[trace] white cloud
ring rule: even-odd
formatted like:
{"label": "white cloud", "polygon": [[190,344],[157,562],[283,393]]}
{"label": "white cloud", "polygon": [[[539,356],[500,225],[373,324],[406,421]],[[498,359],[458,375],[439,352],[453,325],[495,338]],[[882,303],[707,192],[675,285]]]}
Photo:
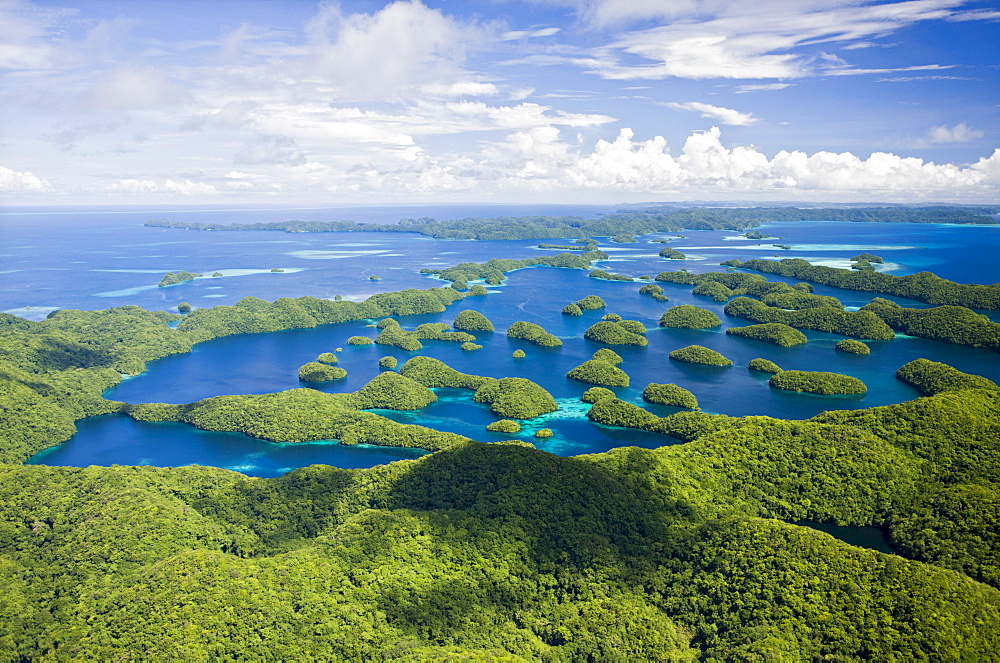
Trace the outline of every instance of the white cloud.
{"label": "white cloud", "polygon": [[52,190],[51,184],[30,172],[21,172],[0,166],[0,191],[6,192],[19,193],[47,192]]}
{"label": "white cloud", "polygon": [[[606,78],[623,80],[677,77],[692,79],[721,78],[763,79],[770,78],[793,78],[825,73],[821,62],[819,66],[802,50],[822,43],[857,47],[873,37],[881,37],[921,21],[952,19],[967,15],[955,10],[964,0],[908,0],[877,5],[869,0],[830,0],[823,3],[813,0],[791,3],[784,0],[762,0],[752,3],[731,0],[663,2],[656,0],[608,0],[588,4],[583,13],[602,25],[645,19],[670,19],[665,25],[628,33],[590,58],[580,58],[577,63]],[[621,53],[645,59],[647,64],[623,64]]]}
{"label": "white cloud", "polygon": [[217,189],[214,185],[203,182],[192,182],[189,178],[182,181],[176,181],[172,179],[168,179],[163,186],[166,191],[177,192],[184,196],[205,195],[216,193]]}
{"label": "white cloud", "polygon": [[460,82],[449,84],[428,84],[421,87],[421,92],[429,95],[441,97],[484,96],[493,96],[499,94],[499,90],[494,84],[488,83],[466,82]]}
{"label": "white cloud", "polygon": [[159,188],[155,181],[144,179],[125,178],[112,183],[106,187],[106,191],[113,193],[128,193],[132,194],[141,193],[150,193],[158,191]]}
{"label": "white cloud", "polygon": [[969,142],[983,137],[984,133],[980,130],[971,128],[963,122],[952,127],[942,126],[933,127],[929,132],[928,137],[929,142],[936,144]]}
{"label": "white cloud", "polygon": [[125,66],[110,72],[98,81],[89,96],[87,101],[92,108],[113,110],[154,110],[179,104],[186,99],[187,93],[173,83],[160,71],[150,66]]}
{"label": "white cloud", "polygon": [[665,104],[669,107],[681,111],[699,112],[701,117],[710,118],[726,125],[740,126],[752,124],[758,120],[749,113],[743,113],[736,110],[698,102],[689,102],[681,103],[672,102]]}
{"label": "white cloud", "polygon": [[373,14],[342,14],[338,6],[333,4],[324,5],[308,27],[311,57],[317,71],[328,83],[356,98],[383,99],[399,92],[401,88],[439,83],[443,80],[465,78],[463,68],[467,50],[480,44],[484,38],[483,29],[445,16],[441,11],[429,9],[418,1],[398,1],[390,4]]}
{"label": "white cloud", "polygon": [[793,84],[783,83],[772,83],[770,84],[759,84],[739,85],[736,90],[736,94],[764,91],[775,91],[785,89],[791,86]]}
{"label": "white cloud", "polygon": [[501,40],[508,41],[530,38],[535,38],[552,36],[559,33],[562,29],[555,27],[550,27],[532,30],[521,30],[504,32],[500,37]]}

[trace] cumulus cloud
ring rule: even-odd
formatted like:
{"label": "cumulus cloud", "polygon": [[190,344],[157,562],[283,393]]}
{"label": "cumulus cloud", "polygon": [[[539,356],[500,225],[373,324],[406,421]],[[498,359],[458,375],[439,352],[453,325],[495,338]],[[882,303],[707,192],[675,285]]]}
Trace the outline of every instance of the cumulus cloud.
{"label": "cumulus cloud", "polygon": [[216,187],[210,183],[200,182],[194,182],[189,179],[181,181],[176,181],[172,179],[168,179],[163,186],[166,191],[175,192],[185,196],[206,195],[216,193],[217,191]]}
{"label": "cumulus cloud", "polygon": [[483,29],[444,15],[441,11],[428,8],[418,1],[396,1],[373,14],[343,14],[336,4],[324,5],[308,27],[311,57],[318,73],[331,84],[358,98],[383,99],[396,93],[402,88],[437,83],[443,80],[461,78],[467,50],[483,40]]}
{"label": "cumulus cloud", "polygon": [[30,172],[21,172],[0,166],[0,191],[15,193],[32,193],[47,192],[52,190],[51,184]]}
{"label": "cumulus cloud", "polygon": [[980,130],[971,128],[963,122],[952,127],[942,126],[933,127],[928,134],[928,141],[935,144],[969,142],[983,137],[984,133]]}
{"label": "cumulus cloud", "polygon": [[665,104],[669,107],[681,111],[699,112],[701,117],[710,118],[726,125],[740,126],[752,124],[758,120],[749,113],[743,113],[736,110],[698,102],[692,102],[680,103],[673,102]]}

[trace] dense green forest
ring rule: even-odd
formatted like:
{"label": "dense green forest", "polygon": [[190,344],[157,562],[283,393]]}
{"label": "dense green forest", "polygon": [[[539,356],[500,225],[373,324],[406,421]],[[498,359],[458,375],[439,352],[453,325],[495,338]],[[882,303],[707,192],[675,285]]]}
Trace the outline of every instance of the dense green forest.
{"label": "dense green forest", "polygon": [[[0,315],[0,660],[130,660],[135,659],[621,661],[654,660],[991,660],[1000,648],[1000,386],[927,359],[908,362],[896,374],[923,396],[897,405],[823,413],[805,421],[716,415],[688,409],[661,417],[594,384],[628,384],[620,354],[600,348],[574,377],[594,423],[652,431],[664,437],[658,449],[623,448],[588,456],[558,457],[519,441],[483,444],[461,436],[394,422],[367,409],[421,409],[436,400],[435,388],[460,388],[507,421],[530,419],[558,408],[550,393],[530,380],[469,375],[420,354],[346,395],[299,388],[274,394],[221,396],[189,404],[126,404],[103,400],[101,393],[154,360],[214,337],[370,319],[392,339],[467,341],[442,323],[425,323],[408,332],[392,316],[441,312],[464,296],[451,287],[380,294],[358,303],[302,298],[267,302],[254,298],[181,316],[129,306],[103,311],[58,311],[39,323]],[[271,480],[208,467],[56,467],[20,465],[31,454],[71,437],[78,418],[117,411],[145,421],[173,421],[288,443],[325,439],[426,449],[429,455],[359,471],[312,465]],[[966,308],[908,309],[877,299],[858,316],[801,288],[770,284],[757,274],[727,273],[677,282],[741,289],[740,311],[776,310],[817,320],[876,320],[891,329],[937,329],[941,340],[990,338],[988,325],[962,338]],[[886,528],[900,556],[853,547],[819,531],[791,524],[802,520]],[[643,394],[650,403],[695,409],[696,396],[671,384],[649,384]],[[773,372],[780,383],[829,381],[754,359],[749,368]],[[674,358],[725,366],[732,362],[708,349],[691,345]],[[600,329],[642,336],[637,323],[608,314]],[[551,336],[538,326],[519,322],[513,336],[537,342]],[[462,314],[454,327],[483,330],[493,325],[479,315]],[[580,301],[581,309],[600,309],[606,302],[594,296]],[[337,368],[324,352],[314,370]]]}
{"label": "dense green forest", "polygon": [[770,222],[807,221],[878,222],[996,224],[989,215],[997,210],[989,208],[939,207],[826,208],[816,209],[782,208],[709,208],[622,210],[593,219],[570,216],[543,216],[472,218],[452,220],[437,220],[432,218],[402,219],[396,224],[361,223],[353,221],[298,221],[231,224],[211,224],[154,219],[147,222],[146,226],[208,231],[233,231],[278,230],[288,232],[406,232],[446,239],[505,240],[606,237],[632,241],[636,236],[659,232],[676,232],[682,230],[742,230]]}

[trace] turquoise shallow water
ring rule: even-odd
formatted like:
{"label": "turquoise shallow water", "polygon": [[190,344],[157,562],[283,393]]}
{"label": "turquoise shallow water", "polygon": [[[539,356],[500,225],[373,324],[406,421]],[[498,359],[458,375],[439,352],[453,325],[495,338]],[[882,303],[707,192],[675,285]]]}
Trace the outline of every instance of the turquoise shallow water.
{"label": "turquoise shallow water", "polygon": [[[750,323],[723,315],[724,305],[692,294],[689,287],[666,284],[667,304],[638,294],[638,283],[596,281],[577,269],[533,268],[515,272],[488,296],[463,300],[440,315],[402,317],[405,329],[427,321],[451,322],[464,307],[483,311],[501,331],[477,336],[484,349],[465,353],[454,343],[426,342],[423,352],[463,371],[482,375],[527,377],[545,386],[560,402],[560,412],[527,425],[519,437],[530,441],[536,428],[549,427],[557,434],[537,446],[561,455],[597,452],[624,445],[653,447],[674,442],[671,438],[590,424],[578,397],[588,386],[564,378],[566,372],[589,357],[601,345],[582,339],[582,332],[607,311],[644,322],[650,343],[647,348],[617,348],[633,386],[616,390],[622,398],[641,404],[641,389],[649,382],[675,382],[694,392],[705,411],[735,415],[763,414],[786,418],[806,418],[828,409],[861,408],[904,401],[918,394],[893,378],[897,367],[922,356],[1000,381],[997,353],[911,338],[869,344],[873,353],[863,357],[833,352],[836,335],[808,332],[809,344],[785,349],[724,334],[726,328]],[[418,269],[500,257],[520,258],[547,254],[533,241],[485,242],[436,240],[412,235],[344,233],[291,234],[278,232],[212,233],[141,227],[150,216],[183,218],[151,213],[105,214],[91,210],[77,214],[0,214],[2,270],[0,309],[38,319],[54,308],[96,309],[129,304],[170,311],[183,300],[199,307],[233,303],[247,294],[270,300],[305,295],[362,299],[376,292],[444,285]],[[634,276],[684,267],[697,272],[719,270],[718,262],[735,257],[801,257],[826,264],[839,264],[861,251],[882,255],[898,275],[927,269],[957,281],[991,283],[1000,279],[993,261],[1000,246],[1000,228],[910,224],[769,224],[760,229],[783,239],[745,240],[732,231],[692,232],[670,244],[693,258],[682,263],[658,258],[659,245],[642,238],[635,244],[607,245],[613,258],[598,267]],[[297,367],[322,352],[344,347],[340,365],[349,371],[348,379],[320,386],[325,391],[355,391],[378,373],[377,358],[389,354],[404,362],[412,353],[379,346],[347,346],[348,336],[375,332],[360,322],[270,334],[227,337],[200,344],[193,352],[152,362],[145,374],[125,381],[107,397],[130,402],[189,402],[220,394],[263,393],[298,387]],[[313,462],[358,468],[416,455],[412,450],[344,447],[338,444],[276,445],[235,434],[207,433],[177,424],[143,424],[118,415],[83,421],[71,441],[37,455],[31,462],[82,466],[92,464],[212,465],[270,477]],[[770,390],[766,376],[747,371],[746,363],[763,356],[787,369],[832,370],[864,379],[870,391],[861,398],[821,397]],[[400,422],[419,423],[489,441],[516,436],[488,434],[483,427],[496,418],[464,392],[445,391],[437,403],[417,413],[387,413]],[[663,330],[656,323],[665,308],[686,302],[717,311],[724,323],[716,330]],[[321,212],[184,212],[184,220],[216,221],[363,218],[329,209]],[[534,321],[565,340],[562,349],[545,349],[507,338],[502,332],[515,320]],[[695,342],[717,350],[735,361],[730,368],[701,367],[669,361],[669,351]],[[391,221],[404,216],[464,217],[483,212],[467,208],[424,210],[383,210],[364,220]],[[608,300],[609,308],[574,318],[559,314],[565,304],[592,292]],[[154,287],[162,273],[181,269],[225,275],[161,289]],[[848,306],[863,306],[873,295],[818,287],[817,293],[837,296]],[[529,353],[525,361],[510,358],[516,347]],[[772,243],[789,244],[792,250],[774,249]]]}

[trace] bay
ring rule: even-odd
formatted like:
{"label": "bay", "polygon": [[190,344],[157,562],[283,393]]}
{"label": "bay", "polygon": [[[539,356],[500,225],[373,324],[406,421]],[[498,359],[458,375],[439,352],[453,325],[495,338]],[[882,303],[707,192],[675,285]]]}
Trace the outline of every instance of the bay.
{"label": "bay", "polygon": [[[638,293],[639,283],[599,281],[578,270],[539,267],[516,271],[486,296],[464,299],[438,315],[400,317],[401,325],[410,329],[423,322],[451,322],[462,309],[480,310],[495,323],[498,333],[476,335],[484,349],[465,353],[454,343],[429,341],[422,352],[465,372],[495,377],[518,376],[540,383],[559,400],[560,412],[528,424],[519,436],[487,434],[485,425],[496,418],[464,392],[441,393],[439,402],[416,413],[380,413],[406,423],[418,423],[488,441],[518,437],[561,456],[598,452],[624,445],[653,447],[677,442],[668,437],[590,424],[578,396],[588,387],[564,376],[601,346],[581,338],[584,330],[609,311],[647,326],[648,348],[615,347],[633,383],[616,391],[621,398],[642,405],[641,390],[648,382],[676,383],[694,392],[704,411],[739,416],[757,414],[800,420],[830,409],[855,409],[906,401],[919,394],[893,377],[897,367],[920,356],[1000,381],[997,353],[913,338],[870,343],[870,356],[845,355],[832,349],[841,336],[806,331],[810,343],[785,349],[724,334],[726,328],[750,323],[723,315],[723,304],[693,294],[688,286],[662,284],[670,301],[662,304]],[[378,292],[446,285],[418,270],[498,257],[522,258],[555,253],[537,248],[538,241],[494,241],[437,240],[413,234],[244,232],[220,233],[142,227],[149,217],[215,222],[355,219],[389,223],[411,215],[450,218],[491,215],[492,207],[425,208],[368,210],[145,210],[116,213],[112,210],[4,211],[0,216],[2,267],[0,309],[37,320],[55,308],[99,309],[127,304],[172,311],[184,300],[197,307],[230,304],[250,295],[269,300],[307,295],[361,300]],[[659,259],[660,245],[645,237],[632,244],[601,243],[612,257],[596,266],[632,276],[682,268],[695,272],[719,271],[718,263],[731,258],[792,257],[839,266],[861,251],[882,255],[894,275],[929,270],[954,281],[989,283],[998,280],[993,258],[1000,247],[1000,228],[919,224],[809,223],[766,224],[758,229],[776,237],[751,241],[731,231],[686,231],[668,244],[690,256],[683,262]],[[186,403],[222,394],[265,393],[300,387],[296,369],[322,352],[343,348],[340,365],[349,371],[347,379],[318,386],[322,391],[355,391],[378,373],[377,359],[390,354],[403,362],[414,354],[381,346],[348,346],[345,339],[356,334],[374,336],[373,320],[308,329],[221,338],[196,346],[192,352],[151,362],[144,374],[127,380],[105,395],[128,402]],[[346,467],[368,466],[414,455],[414,451],[343,447],[337,444],[277,445],[232,434],[210,434],[177,424],[145,424],[116,415],[80,422],[77,436],[29,461],[50,464],[207,464],[270,477],[316,461]],[[870,389],[863,397],[821,397],[769,389],[766,376],[745,369],[755,356],[770,359],[786,369],[835,371],[863,379]],[[664,330],[656,325],[664,309],[687,302],[717,312],[724,324],[713,330]],[[516,320],[533,321],[564,340],[562,349],[541,348],[506,338],[503,331]],[[671,350],[694,343],[714,349],[735,361],[729,368],[695,366],[666,359]],[[610,306],[578,317],[561,316],[562,306],[587,294],[601,295]],[[182,270],[224,274],[165,288],[155,287],[164,272]],[[816,293],[836,295],[848,306],[864,306],[874,295],[816,286]],[[503,214],[570,213],[595,216],[605,209],[581,207],[550,209],[503,209]],[[554,430],[554,437],[536,441],[533,432],[542,426]],[[524,361],[510,357],[520,347],[529,355]],[[648,405],[658,415],[675,410]],[[907,306],[925,305],[897,298]]]}

